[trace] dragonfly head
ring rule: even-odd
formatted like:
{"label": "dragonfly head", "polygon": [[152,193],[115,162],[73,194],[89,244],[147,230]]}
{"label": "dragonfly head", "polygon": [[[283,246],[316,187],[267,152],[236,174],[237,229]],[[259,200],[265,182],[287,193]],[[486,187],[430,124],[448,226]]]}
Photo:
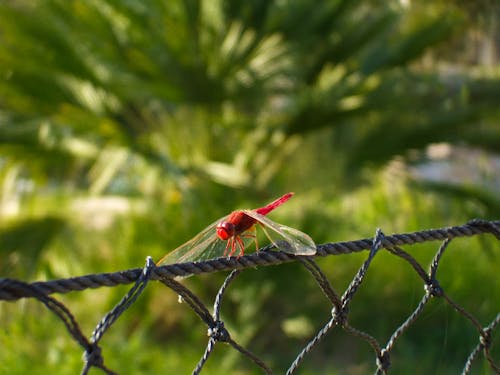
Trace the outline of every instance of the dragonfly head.
{"label": "dragonfly head", "polygon": [[225,240],[227,240],[235,235],[235,226],[233,223],[226,221],[222,221],[217,225],[216,229],[217,235],[220,239]]}

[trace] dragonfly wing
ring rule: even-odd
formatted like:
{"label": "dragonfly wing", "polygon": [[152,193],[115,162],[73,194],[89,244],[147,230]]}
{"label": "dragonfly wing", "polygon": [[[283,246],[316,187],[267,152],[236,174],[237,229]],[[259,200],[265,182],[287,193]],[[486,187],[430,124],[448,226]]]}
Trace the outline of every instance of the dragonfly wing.
{"label": "dragonfly wing", "polygon": [[275,222],[263,215],[259,214],[253,210],[243,210],[245,214],[256,220],[262,227],[264,231],[274,245],[279,249],[288,253],[299,255],[314,255],[316,252],[316,245],[310,236],[298,230]]}
{"label": "dragonfly wing", "polygon": [[200,261],[219,257],[223,255],[227,243],[218,238],[216,232],[216,227],[219,222],[225,220],[227,216],[218,220],[207,227],[201,232],[193,238],[164,256],[157,264],[158,266],[163,265],[177,263]]}

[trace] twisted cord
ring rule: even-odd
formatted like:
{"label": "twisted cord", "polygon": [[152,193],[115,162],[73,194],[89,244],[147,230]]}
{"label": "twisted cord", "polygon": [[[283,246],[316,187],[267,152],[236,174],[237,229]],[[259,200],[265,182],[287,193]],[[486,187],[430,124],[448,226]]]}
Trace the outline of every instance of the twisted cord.
{"label": "twisted cord", "polygon": [[[252,254],[236,257],[218,258],[200,262],[192,262],[168,265],[159,267],[151,272],[150,280],[161,280],[165,278],[184,277],[197,274],[234,270],[281,264],[295,260],[296,256],[279,251],[260,251]],[[381,244],[381,248],[393,248],[400,245],[404,245],[469,236],[484,233],[491,233],[500,239],[500,221],[473,220],[463,225],[437,229],[424,230],[405,234],[396,234],[384,237]],[[75,291],[135,283],[143,271],[142,267],[128,270],[110,273],[92,274],[77,277],[32,283],[31,285],[46,294],[61,293],[67,293]],[[322,256],[346,254],[372,249],[373,239],[362,239],[353,241],[329,243],[317,246],[317,256]],[[22,298],[31,297],[30,293],[23,288],[16,287],[15,280],[1,279],[0,290],[0,300],[8,300],[12,301]]]}
{"label": "twisted cord", "polygon": [[[158,280],[179,295],[181,300],[186,302],[207,326],[209,339],[204,353],[192,374],[199,374],[218,342],[229,344],[269,375],[273,371],[256,355],[233,340],[220,315],[223,295],[230,284],[243,269],[260,265],[275,265],[296,260],[308,270],[332,305],[331,318],[317,333],[297,356],[287,371],[288,375],[295,373],[304,358],[333,327],[338,326],[348,333],[367,342],[376,353],[376,374],[386,375],[391,367],[391,353],[397,340],[415,321],[432,298],[441,298],[474,327],[479,335],[479,342],[469,355],[462,373],[466,375],[471,373],[473,363],[482,351],[493,372],[500,374],[500,368],[494,361],[491,352],[493,330],[500,324],[500,312],[488,326],[483,328],[479,320],[453,300],[441,286],[436,276],[441,258],[453,238],[490,233],[500,240],[500,221],[475,220],[461,226],[385,236],[379,228],[374,238],[355,241],[324,244],[319,246],[316,256],[339,255],[370,249],[367,259],[363,263],[342,296],[338,295],[321,269],[314,261],[314,257],[296,256],[277,251],[269,251],[272,245],[262,248],[259,252],[241,257],[221,258],[200,262],[175,264],[159,267],[148,256],[144,268],[105,274],[98,274],[31,284],[11,279],[0,279],[0,300],[16,300],[22,298],[36,298],[59,317],[74,340],[84,349],[84,366],[81,374],[86,375],[92,367],[96,367],[111,375],[116,373],[106,367],[98,343],[113,324],[140,296],[150,280]],[[363,281],[371,263],[377,253],[383,248],[408,262],[424,283],[425,294],[413,313],[396,329],[384,348],[371,334],[350,325],[348,320],[350,303]],[[97,325],[90,340],[85,337],[69,309],[48,294],[57,292],[64,293],[74,290],[81,290],[103,286],[112,286],[127,283],[135,283],[118,303]],[[174,278],[225,270],[232,270],[220,288],[215,298],[212,315],[201,299],[189,289]],[[441,244],[432,261],[428,271],[411,255],[398,246],[440,240]]]}

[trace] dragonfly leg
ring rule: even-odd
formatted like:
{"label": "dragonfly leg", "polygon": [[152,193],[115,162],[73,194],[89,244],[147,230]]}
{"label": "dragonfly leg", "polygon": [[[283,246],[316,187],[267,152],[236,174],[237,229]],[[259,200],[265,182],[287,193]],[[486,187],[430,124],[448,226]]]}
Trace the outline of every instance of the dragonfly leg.
{"label": "dragonfly leg", "polygon": [[[226,246],[224,251],[223,256],[231,256],[234,252],[234,240],[232,236],[231,238],[227,240]],[[230,247],[231,247],[231,251],[228,252],[229,248]]]}
{"label": "dragonfly leg", "polygon": [[[239,256],[245,255],[244,254],[244,245],[243,241],[240,236],[235,236],[235,242],[236,240],[238,247],[239,245],[240,251]],[[233,249],[233,253],[234,251],[236,249]]]}
{"label": "dragonfly leg", "polygon": [[258,243],[257,236],[253,234],[244,234],[246,235],[241,235],[242,238],[252,238],[254,243],[255,243],[256,249],[257,252],[259,248]]}
{"label": "dragonfly leg", "polygon": [[237,236],[234,236],[230,239],[231,243],[231,250],[228,255],[229,256],[233,256],[236,251],[236,250],[238,246],[241,250],[239,256],[243,255],[244,245],[240,237],[240,236],[235,235]]}
{"label": "dragonfly leg", "polygon": [[[256,247],[256,251],[258,251],[259,248],[258,243],[256,232],[256,229],[255,224],[252,228],[240,236],[243,238],[252,238],[254,241]],[[248,232],[252,232],[253,233],[248,233]]]}

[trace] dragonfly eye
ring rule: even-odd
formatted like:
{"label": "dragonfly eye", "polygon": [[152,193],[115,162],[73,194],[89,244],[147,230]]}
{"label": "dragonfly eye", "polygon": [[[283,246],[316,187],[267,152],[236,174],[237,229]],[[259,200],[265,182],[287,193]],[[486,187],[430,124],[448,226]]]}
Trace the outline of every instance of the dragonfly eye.
{"label": "dragonfly eye", "polygon": [[224,240],[228,240],[230,237],[234,236],[235,230],[235,225],[232,223],[225,221],[218,224],[216,229],[217,235],[220,239]]}

